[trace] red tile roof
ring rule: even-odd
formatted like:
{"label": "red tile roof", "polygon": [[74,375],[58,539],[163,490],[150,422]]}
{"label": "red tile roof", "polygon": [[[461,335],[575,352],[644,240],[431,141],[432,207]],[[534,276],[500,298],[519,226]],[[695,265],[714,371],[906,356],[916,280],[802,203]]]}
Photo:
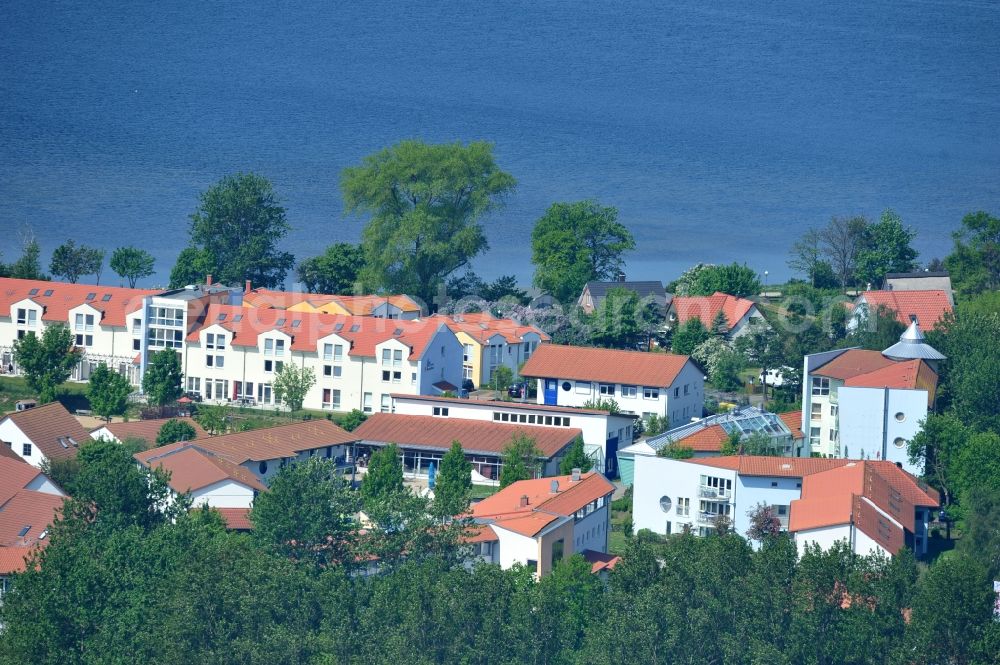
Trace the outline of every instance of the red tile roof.
{"label": "red tile roof", "polygon": [[691,361],[689,357],[681,355],[549,344],[539,346],[521,369],[522,376],[537,378],[555,378],[664,388],[671,386],[684,366]]}
{"label": "red tile roof", "polygon": [[[77,419],[73,416],[57,401],[9,415],[5,418],[13,421],[22,432],[41,452],[47,459],[61,459],[75,457],[79,446],[91,440],[90,436]],[[78,445],[74,446],[68,439],[73,439]],[[66,442],[65,447],[60,441],[60,437]]]}
{"label": "red tile roof", "polygon": [[738,455],[734,456],[698,458],[687,459],[683,462],[737,471],[740,475],[779,477],[802,477],[840,467],[851,461],[846,459],[809,458],[778,457]]}
{"label": "red tile roof", "polygon": [[894,360],[887,358],[877,351],[858,349],[848,349],[828,362],[812,370],[811,374],[843,380],[847,380],[852,377],[870,373],[897,364]]}
{"label": "red tile roof", "polygon": [[[86,303],[103,314],[99,323],[104,326],[125,327],[127,314],[142,308],[142,298],[162,292],[155,290],[133,289],[83,284],[73,284],[47,281],[0,278],[0,317],[9,316],[11,306],[16,302],[29,298],[45,308],[42,317],[43,321],[68,323],[69,310]],[[87,296],[92,293],[96,295],[88,301]],[[30,295],[31,290],[37,289],[36,295]],[[49,289],[53,293],[48,296],[44,295]],[[103,300],[106,295],[112,296],[107,301]]]}
{"label": "red tile roof", "polygon": [[[241,464],[247,461],[262,461],[294,457],[302,451],[350,443],[359,439],[326,419],[316,419],[273,427],[199,439],[196,445],[235,464]],[[138,453],[135,458],[146,464],[152,458],[171,450],[192,444],[181,442]]]}
{"label": "red tile roof", "polygon": [[674,298],[671,305],[677,315],[677,325],[681,325],[693,318],[700,319],[706,329],[711,330],[716,317],[720,311],[725,315],[729,332],[756,304],[749,300],[716,291],[712,296],[679,296]]}
{"label": "red tile roof", "polygon": [[728,439],[728,435],[721,425],[713,425],[704,429],[696,431],[689,436],[673,441],[672,445],[691,449],[696,452],[721,452],[722,446]]}
{"label": "red tile roof", "polygon": [[551,458],[573,442],[575,437],[582,434],[581,429],[546,426],[523,426],[519,424],[445,417],[410,415],[391,413],[376,413],[371,416],[352,433],[360,440],[382,444],[395,443],[403,447],[447,451],[453,441],[459,441],[465,451],[471,454],[500,455],[516,434],[524,434],[535,440],[537,446],[546,458]]}
{"label": "red tile roof", "polygon": [[12,444],[9,442],[0,441],[0,458],[5,458],[24,463],[26,463],[22,457],[12,450]]}
{"label": "red tile roof", "polygon": [[886,291],[866,291],[859,296],[859,302],[864,300],[872,311],[880,306],[885,306],[896,312],[898,321],[907,327],[911,322],[911,316],[915,316],[921,328],[930,331],[946,312],[952,311],[952,307],[946,292],[942,290],[926,290],[902,291],[888,290]]}
{"label": "red tile roof", "polygon": [[42,534],[56,518],[64,500],[62,496],[23,489],[7,501],[0,512],[0,546],[30,547],[36,544]]}
{"label": "red tile roof", "polygon": [[922,365],[927,366],[922,360],[910,360],[899,362],[862,374],[846,378],[845,386],[855,387],[896,388],[911,389],[916,388],[918,373]]}
{"label": "red tile roof", "polygon": [[[467,406],[486,406],[514,410],[544,411],[554,413],[574,415],[579,414],[592,414],[605,416],[609,415],[607,411],[596,409],[588,409],[576,407],[544,405],[533,403],[480,399],[473,397],[469,398],[449,397],[437,395],[433,396],[427,395],[416,395],[400,393],[394,393],[390,395],[395,399],[405,399],[409,401],[422,401],[440,403],[455,403]],[[611,415],[624,418],[637,418],[640,416],[621,413]]]}
{"label": "red tile roof", "polygon": [[139,453],[135,456],[141,463],[152,468],[158,468],[170,473],[170,486],[176,493],[185,493],[199,490],[229,479],[257,491],[266,491],[266,487],[249,470],[200,447],[196,442],[171,448],[165,451],[161,448],[145,451],[152,454]]}
{"label": "red tile roof", "polygon": [[413,299],[406,295],[342,295],[276,291],[265,289],[255,289],[243,295],[244,301],[248,306],[279,309],[287,309],[304,301],[317,308],[330,303],[336,303],[353,315],[368,316],[377,307],[387,302],[406,312],[418,312],[422,309]]}
{"label": "red tile roof", "polygon": [[39,469],[25,462],[19,457],[15,460],[0,456],[0,508],[11,498],[26,487],[30,483],[42,473]]}
{"label": "red tile roof", "polygon": [[504,337],[505,341],[509,343],[521,343],[525,334],[535,333],[544,341],[549,341],[550,337],[543,331],[533,326],[522,325],[510,319],[499,319],[486,312],[480,313],[466,313],[447,316],[441,315],[435,315],[432,320],[437,319],[442,321],[454,332],[464,332],[475,339],[485,343],[491,337],[498,334]]}
{"label": "red tile roof", "polygon": [[[569,475],[518,481],[473,506],[472,515],[475,519],[488,520],[496,527],[504,528],[529,537],[533,536],[560,517],[570,517],[596,499],[607,496],[614,492],[614,485],[599,473],[591,472],[582,475],[579,481],[574,482]],[[551,490],[553,481],[558,484],[558,490],[555,494]],[[527,505],[521,505],[524,496],[528,498]]]}
{"label": "red tile roof", "polygon": [[620,561],[622,557],[608,553],[600,552],[588,549],[581,552],[585,560],[592,564],[591,572],[596,574],[604,570],[613,570]]}
{"label": "red tile roof", "polygon": [[[136,438],[145,440],[150,446],[154,446],[159,432],[163,425],[171,419],[165,418],[161,419],[140,420],[125,422],[105,424],[91,431],[92,435],[98,429],[107,428],[119,441],[123,441],[127,438]],[[206,438],[208,434],[193,418],[183,417],[177,419],[192,426],[195,431],[195,438]]]}
{"label": "red tile roof", "polygon": [[801,410],[795,411],[778,414],[779,417],[787,428],[791,431],[794,440],[803,439],[805,435],[801,429],[801,419],[802,413]]}
{"label": "red tile roof", "polygon": [[483,542],[496,542],[498,538],[495,532],[489,524],[474,524],[468,526],[463,533],[462,542],[469,544]]}
{"label": "red tile roof", "polygon": [[226,523],[227,529],[238,531],[248,531],[253,529],[253,524],[249,517],[250,508],[215,508],[221,515]]}
{"label": "red tile roof", "polygon": [[35,547],[16,547],[0,546],[0,576],[23,572],[26,570],[26,564],[27,560],[35,550]]}
{"label": "red tile roof", "polygon": [[334,333],[350,343],[349,356],[374,357],[377,345],[394,338],[411,348],[411,361],[420,358],[431,340],[443,324],[429,319],[401,320],[260,308],[213,304],[209,306],[204,320],[187,335],[188,342],[198,342],[202,329],[218,325],[234,334],[231,346],[258,347],[258,337],[266,332],[279,331],[291,337],[291,351],[317,353],[319,340]]}

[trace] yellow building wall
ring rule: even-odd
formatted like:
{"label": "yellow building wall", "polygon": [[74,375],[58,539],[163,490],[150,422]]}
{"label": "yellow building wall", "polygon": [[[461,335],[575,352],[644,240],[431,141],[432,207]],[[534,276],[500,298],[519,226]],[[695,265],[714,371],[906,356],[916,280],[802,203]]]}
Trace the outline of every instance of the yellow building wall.
{"label": "yellow building wall", "polygon": [[475,384],[477,389],[481,387],[483,378],[482,375],[482,367],[483,345],[473,337],[464,331],[459,331],[455,333],[458,340],[462,345],[472,344],[472,353],[468,363],[463,362],[463,366],[468,365],[472,367],[472,380]]}
{"label": "yellow building wall", "polygon": [[569,558],[573,554],[574,520],[570,519],[563,525],[551,531],[538,539],[539,544],[538,559],[538,570],[539,576],[547,575],[552,569],[556,562],[552,561],[552,544],[559,540],[563,539],[563,559]]}

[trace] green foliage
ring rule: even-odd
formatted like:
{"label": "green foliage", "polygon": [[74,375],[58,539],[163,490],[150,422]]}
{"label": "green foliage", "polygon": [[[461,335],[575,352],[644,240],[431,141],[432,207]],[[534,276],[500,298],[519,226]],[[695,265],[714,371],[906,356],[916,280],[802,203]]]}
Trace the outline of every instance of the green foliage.
{"label": "green foliage", "polygon": [[867,306],[860,307],[858,313],[858,326],[840,342],[842,346],[859,347],[870,350],[882,351],[899,341],[899,337],[905,330],[905,326],[899,322],[895,311],[884,305],[879,305],[873,313]]}
{"label": "green foliage", "polygon": [[178,288],[191,283],[202,283],[209,273],[217,283],[240,285],[249,279],[254,287],[275,288],[282,284],[294,261],[291,253],[278,251],[278,244],[291,228],[270,182],[264,177],[251,173],[237,173],[223,178],[199,196],[199,206],[191,216],[190,245],[180,255],[171,276],[171,287]]}
{"label": "green foliage", "polygon": [[548,292],[559,302],[566,304],[575,302],[587,281],[607,281],[617,277],[624,264],[623,255],[636,247],[631,231],[617,221],[618,214],[616,208],[601,206],[595,201],[580,201],[572,203],[554,203],[536,223],[532,233],[532,262],[535,266],[534,285]]}
{"label": "green foliage", "polygon": [[673,353],[684,355],[690,355],[696,348],[707,340],[711,335],[699,318],[692,317],[682,324],[673,334],[671,342],[671,349]]}
{"label": "green foliage", "polygon": [[622,288],[612,288],[607,293],[605,298],[589,319],[591,326],[591,337],[593,345],[611,348],[634,349],[638,342],[645,339],[647,327],[640,319],[641,311],[638,295],[633,291]]}
{"label": "green foliage", "polygon": [[671,443],[660,448],[657,452],[657,456],[677,460],[690,459],[694,457],[694,452],[691,447],[680,444]]}
{"label": "green foliage", "polygon": [[365,259],[362,280],[366,287],[379,291],[411,294],[430,304],[448,276],[466,265],[489,246],[480,221],[484,215],[500,207],[515,186],[514,178],[498,168],[494,160],[492,146],[487,142],[457,143],[433,145],[414,140],[407,140],[366,157],[361,165],[345,169],[340,180],[347,213],[366,213],[371,217],[362,234],[362,247]]}
{"label": "green foliage", "polygon": [[367,419],[367,415],[358,409],[353,409],[338,420],[338,425],[348,432],[354,431],[358,427]]}
{"label": "green foliage", "polygon": [[593,466],[593,461],[587,455],[585,451],[583,437],[578,435],[570,446],[560,463],[559,470],[560,474],[567,475],[571,474],[574,468],[578,468],[583,472],[587,472],[591,470]]}
{"label": "green foliage", "polygon": [[19,259],[7,267],[8,276],[12,278],[35,280],[45,280],[49,278],[41,271],[40,256],[41,250],[37,241],[32,238],[27,238],[23,244],[22,254]]}
{"label": "green foliage", "polygon": [[190,441],[196,438],[197,434],[195,428],[189,423],[179,419],[173,418],[164,423],[157,434],[156,445],[161,446],[182,441]]}
{"label": "green foliage", "polygon": [[505,390],[512,384],[514,379],[512,370],[507,365],[498,365],[493,371],[490,383],[493,388],[500,391]]}
{"label": "green foliage", "polygon": [[1000,313],[986,314],[978,312],[961,312],[960,317],[948,313],[933,334],[928,334],[928,341],[948,358],[941,371],[942,385],[939,390],[939,408],[950,408],[965,423],[980,431],[990,430],[1000,432],[1000,402],[995,398],[1000,392],[1000,344],[996,344],[1000,336]]}
{"label": "green foliage", "polygon": [[615,414],[620,413],[620,405],[612,398],[606,397],[604,398],[592,398],[586,401],[581,408],[607,411],[609,414]]}
{"label": "green foliage", "polygon": [[[766,380],[766,372],[779,366],[783,358],[781,339],[777,332],[765,321],[754,321],[747,328],[744,334],[739,337],[735,344],[736,350],[742,354],[746,360],[748,365],[759,367],[765,374]],[[765,383],[764,391],[765,400],[767,396]]]}
{"label": "green foliage", "polygon": [[949,272],[954,288],[963,299],[984,292],[1000,289],[1000,218],[983,211],[978,211],[964,216],[960,228],[953,233],[954,245],[953,252],[944,260],[944,266]]}
{"label": "green foliage", "polygon": [[293,411],[301,410],[303,402],[310,389],[315,385],[316,379],[314,370],[308,367],[298,367],[291,363],[285,363],[274,377],[273,386],[276,399],[281,400]]}
{"label": "green foliage", "polygon": [[269,490],[256,497],[250,517],[254,525],[253,536],[256,541],[269,547],[281,555],[296,561],[306,561],[322,566],[337,564],[348,569],[353,566],[352,538],[354,529],[354,515],[360,508],[360,498],[332,461],[317,456],[303,462],[286,465],[270,481]]}
{"label": "green foliage", "polygon": [[472,483],[471,484],[472,465],[467,459],[459,441],[453,441],[449,451],[443,456],[435,478],[434,499],[431,508],[435,516],[445,519],[461,514],[467,511],[471,497]]}
{"label": "green foliage", "polygon": [[370,510],[380,502],[387,501],[395,495],[404,492],[402,466],[400,458],[401,453],[399,447],[395,444],[390,444],[372,454],[364,480],[361,486],[361,495],[366,509]]}
{"label": "green foliage", "polygon": [[110,267],[121,278],[128,281],[129,288],[134,288],[138,280],[152,275],[154,271],[154,258],[150,253],[142,249],[128,246],[115,249],[110,258]]}
{"label": "green foliage", "polygon": [[743,298],[755,296],[759,294],[762,288],[756,272],[744,264],[734,263],[727,265],[705,265],[695,273],[688,287],[688,295],[699,296],[707,296],[719,292]]}
{"label": "green foliage", "polygon": [[45,326],[40,338],[33,333],[29,333],[13,342],[13,358],[25,376],[27,385],[37,394],[40,402],[45,403],[55,401],[57,388],[69,378],[82,353],[74,345],[74,336],[66,325],[49,324]]}
{"label": "green foliage", "polygon": [[746,368],[747,364],[743,355],[727,348],[719,354],[710,366],[709,373],[709,380],[716,389],[721,391],[732,392],[742,389],[743,383],[740,373]]}
{"label": "green foliage", "polygon": [[88,395],[92,411],[109,422],[114,415],[122,415],[126,412],[133,389],[128,379],[124,376],[109,369],[105,363],[101,363],[92,373],[89,380]]}
{"label": "green foliage", "polygon": [[996,485],[996,477],[993,482],[985,486],[968,488],[962,497],[965,509],[964,530],[963,536],[958,542],[958,549],[979,562],[986,568],[990,579],[997,579],[1000,574],[1000,530],[996,529],[1000,521],[1000,489]]}
{"label": "green foliage", "polygon": [[665,416],[659,415],[654,413],[647,417],[643,422],[643,431],[646,436],[651,437],[665,432],[670,428],[669,419]]}
{"label": "green foliage", "polygon": [[761,502],[757,504],[746,513],[750,523],[746,536],[751,540],[761,542],[779,535],[781,528],[780,520],[771,506]]}
{"label": "green foliage", "polygon": [[200,426],[207,432],[212,435],[224,434],[229,428],[230,418],[229,409],[222,405],[203,404],[198,406],[197,411],[194,417]]}
{"label": "green foliage", "polygon": [[725,456],[730,456],[738,454],[740,450],[742,439],[741,433],[733,431],[729,434],[723,443],[720,450],[720,455]]}
{"label": "green foliage", "polygon": [[541,471],[541,458],[543,454],[538,448],[534,439],[523,433],[517,433],[512,438],[511,442],[505,447],[502,457],[502,467],[499,480],[501,489],[517,481],[531,479],[537,477]]}
{"label": "green foliage", "polygon": [[355,292],[360,274],[364,267],[364,254],[361,246],[341,242],[328,246],[322,255],[304,260],[299,265],[297,269],[299,279],[309,293],[338,294],[350,294]]}
{"label": "green foliage", "polygon": [[69,240],[54,250],[49,269],[53,276],[62,278],[71,283],[76,283],[82,275],[99,274],[102,267],[105,251],[83,245],[77,246],[73,240]]}
{"label": "green foliage", "polygon": [[817,229],[809,229],[792,245],[787,265],[793,270],[805,276],[810,286],[815,289],[831,288],[837,286],[837,278],[830,263],[825,257],[821,231]]}
{"label": "green foliage", "polygon": [[[466,298],[479,298],[489,303],[495,303],[503,301],[518,305],[526,305],[529,300],[526,292],[518,286],[516,275],[504,275],[489,283],[485,282],[477,275],[470,270],[463,274],[450,278],[447,282],[447,293],[449,298],[459,300]],[[474,303],[464,304],[462,311],[471,312]]]}
{"label": "green foliage", "polygon": [[870,284],[877,289],[887,273],[898,272],[909,272],[915,268],[917,252],[910,246],[916,234],[903,226],[901,218],[891,210],[886,210],[877,223],[868,225],[856,258],[856,276],[860,284]]}
{"label": "green foliage", "polygon": [[161,406],[167,405],[179,399],[182,394],[182,378],[180,354],[172,349],[167,348],[160,351],[150,353],[148,363],[142,381],[143,390],[150,404]]}

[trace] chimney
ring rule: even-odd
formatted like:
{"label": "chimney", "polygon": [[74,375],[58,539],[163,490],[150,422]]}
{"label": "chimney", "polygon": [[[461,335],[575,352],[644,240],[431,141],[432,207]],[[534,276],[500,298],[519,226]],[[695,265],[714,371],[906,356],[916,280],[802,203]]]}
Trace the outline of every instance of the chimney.
{"label": "chimney", "polygon": [[245,288],[244,293],[248,293],[252,290],[251,285],[251,279],[250,281],[249,279],[245,281]]}
{"label": "chimney", "polygon": [[212,284],[212,276],[211,274],[207,274],[206,279],[206,286],[211,286]]}
{"label": "chimney", "polygon": [[558,480],[552,480],[550,484],[550,492],[553,494],[558,494],[559,492],[559,484]]}
{"label": "chimney", "polygon": [[527,507],[529,504],[529,499],[527,495],[522,495],[520,498],[520,507]]}
{"label": "chimney", "polygon": [[624,283],[626,280],[626,276],[624,272],[619,272],[617,275],[617,281],[620,283]]}
{"label": "chimney", "polygon": [[581,477],[581,468],[573,468],[571,475],[571,481],[576,482],[580,481]]}

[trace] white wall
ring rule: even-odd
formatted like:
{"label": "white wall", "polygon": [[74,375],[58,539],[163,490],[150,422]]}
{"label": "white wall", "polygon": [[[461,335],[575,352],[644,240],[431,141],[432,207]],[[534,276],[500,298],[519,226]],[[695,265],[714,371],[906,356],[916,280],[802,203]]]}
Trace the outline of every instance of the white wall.
{"label": "white wall", "polygon": [[[901,463],[905,470],[918,475],[923,471],[908,461],[907,444],[920,430],[920,423],[927,415],[927,391],[915,390],[842,387],[838,392],[840,407],[839,423],[840,427],[841,454],[845,457],[855,458],[882,459]],[[903,439],[902,446],[894,445],[897,439]]]}
{"label": "white wall", "polygon": [[[771,477],[738,475],[735,484],[735,513],[733,517],[735,530],[744,538],[751,524],[747,512],[754,509],[760,502],[770,506],[790,506],[791,502],[801,497],[801,485],[802,479],[797,477]],[[786,524],[790,514],[790,510],[784,517]]]}
{"label": "white wall", "polygon": [[[5,418],[0,423],[0,440],[11,444],[12,451],[23,458],[23,460],[36,467],[40,467],[45,458],[38,446],[31,441],[10,418]],[[28,457],[23,454],[23,444],[31,444],[31,453]]]}
{"label": "white wall", "polygon": [[196,507],[205,504],[215,508],[251,508],[254,497],[253,489],[231,479],[227,479],[197,490],[191,493],[192,505]]}
{"label": "white wall", "polygon": [[845,524],[798,531],[794,535],[796,544],[800,557],[804,554],[807,545],[818,544],[824,551],[830,549],[836,542],[841,541],[850,542],[852,528],[849,524]]}
{"label": "white wall", "polygon": [[[699,492],[701,474],[731,480],[736,491],[736,475],[735,471],[699,465],[694,463],[646,455],[636,455],[633,489],[633,518],[635,531],[645,528],[659,534],[666,534],[666,522],[671,521],[671,533],[679,533],[683,524],[689,524],[697,532],[701,498]],[[690,499],[688,516],[681,515],[678,510],[681,498]],[[670,497],[671,507],[666,513],[662,509],[660,503],[662,496]]]}
{"label": "white wall", "polygon": [[40,474],[26,485],[25,489],[58,496],[67,496],[52,480],[43,474]]}
{"label": "white wall", "polygon": [[502,569],[507,569],[518,563],[525,565],[528,560],[539,560],[538,542],[533,538],[521,535],[493,524],[492,528],[497,535],[499,551],[496,559]]}

